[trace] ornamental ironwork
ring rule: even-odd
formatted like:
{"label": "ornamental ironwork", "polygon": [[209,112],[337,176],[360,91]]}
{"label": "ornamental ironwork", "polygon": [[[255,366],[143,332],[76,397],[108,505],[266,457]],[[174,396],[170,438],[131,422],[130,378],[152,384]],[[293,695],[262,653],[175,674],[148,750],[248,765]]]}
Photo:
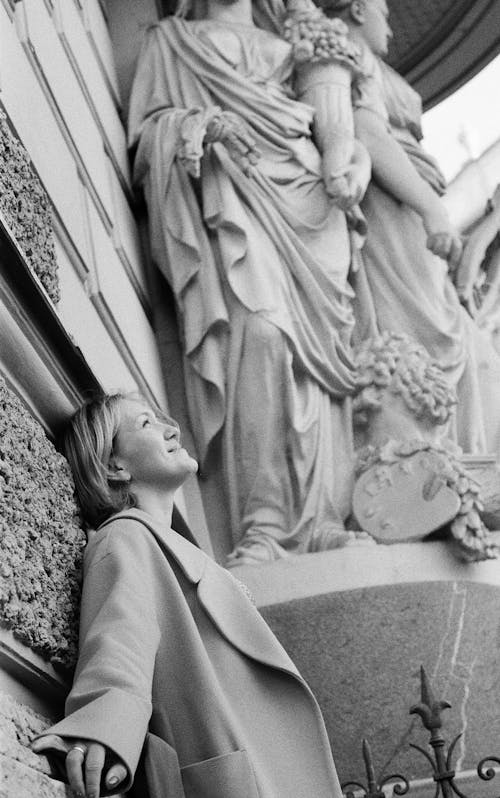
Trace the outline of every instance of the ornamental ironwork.
{"label": "ornamental ironwork", "polygon": [[[420,702],[411,706],[409,712],[420,717],[422,724],[430,733],[428,750],[411,742],[410,746],[424,756],[432,770],[432,777],[435,783],[435,792],[433,798],[469,798],[456,784],[456,771],[454,767],[454,751],[464,732],[457,734],[448,746],[442,732],[442,712],[452,706],[446,699],[436,699],[429,678],[422,666],[420,672],[421,688],[421,697]],[[403,774],[393,774],[378,781],[375,776],[375,771],[370,748],[366,738],[362,742],[363,757],[366,773],[366,784],[356,781],[344,782],[341,786],[346,798],[387,798],[384,788],[391,784],[393,795],[402,796],[411,792],[411,784]],[[488,756],[481,760],[477,766],[477,774],[482,781],[490,781],[498,774],[493,765],[500,765],[500,757]]]}

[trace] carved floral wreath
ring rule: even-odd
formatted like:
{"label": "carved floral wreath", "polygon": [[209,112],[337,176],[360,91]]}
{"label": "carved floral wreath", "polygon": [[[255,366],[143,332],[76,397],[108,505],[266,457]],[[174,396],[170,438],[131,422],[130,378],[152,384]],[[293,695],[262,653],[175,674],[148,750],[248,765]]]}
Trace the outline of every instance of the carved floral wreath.
{"label": "carved floral wreath", "polygon": [[460,509],[448,528],[457,547],[460,558],[469,562],[497,558],[500,552],[491,535],[481,519],[480,514],[484,508],[480,498],[480,488],[476,481],[468,474],[456,454],[456,450],[453,444],[439,445],[420,439],[412,439],[405,441],[391,440],[381,447],[368,446],[359,452],[356,470],[356,478],[373,466],[384,466],[398,462],[419,452],[428,452],[434,455],[434,462],[439,462],[439,475],[448,487],[458,494],[460,501]]}

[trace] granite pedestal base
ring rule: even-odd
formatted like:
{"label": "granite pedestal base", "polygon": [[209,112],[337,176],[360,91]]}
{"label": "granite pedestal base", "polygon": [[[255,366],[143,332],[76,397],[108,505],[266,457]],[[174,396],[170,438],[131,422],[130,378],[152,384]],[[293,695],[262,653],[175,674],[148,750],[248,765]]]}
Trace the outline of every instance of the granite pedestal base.
{"label": "granite pedestal base", "polygon": [[[425,746],[429,737],[418,718],[409,715],[409,707],[420,700],[419,669],[423,664],[433,683],[437,698],[446,698],[453,706],[445,712],[444,736],[450,741],[462,730],[463,735],[455,750],[456,771],[470,771],[484,755],[500,756],[500,562],[494,561],[470,565],[458,562],[444,542],[348,548],[324,553],[298,556],[266,565],[233,569],[233,573],[250,587],[261,611],[313,689],[322,708],[341,780],[365,780],[361,749],[362,738],[369,738],[377,773],[401,772],[414,781],[431,777],[429,762],[409,747],[410,741]],[[467,794],[481,798],[500,792],[480,782],[475,788],[467,778]],[[420,795],[425,795],[429,786],[420,786]]]}

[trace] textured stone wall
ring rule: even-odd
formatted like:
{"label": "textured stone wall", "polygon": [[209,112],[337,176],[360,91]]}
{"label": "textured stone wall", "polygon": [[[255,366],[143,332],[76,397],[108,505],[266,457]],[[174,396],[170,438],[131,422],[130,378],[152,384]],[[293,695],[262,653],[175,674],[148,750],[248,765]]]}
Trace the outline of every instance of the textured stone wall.
{"label": "textured stone wall", "polygon": [[7,122],[5,114],[0,110],[0,211],[6,220],[25,256],[30,269],[37,275],[52,301],[56,304],[60,299],[57,266],[52,229],[51,212],[49,200],[38,176],[32,166],[30,158],[23,145],[14,135]]}
{"label": "textured stone wall", "polygon": [[76,661],[81,560],[85,536],[80,528],[77,507],[73,497],[74,488],[68,464],[46,437],[42,429],[0,377],[0,550],[2,554],[0,566],[0,623],[12,630],[17,638],[54,664],[70,668]]}
{"label": "textured stone wall", "polygon": [[49,725],[49,721],[39,715],[30,708],[15,701],[8,695],[0,692],[0,798],[52,798],[64,798],[71,795],[70,790],[63,784],[50,778],[50,768],[46,758],[35,754],[30,750],[29,745],[34,736],[42,731]]}

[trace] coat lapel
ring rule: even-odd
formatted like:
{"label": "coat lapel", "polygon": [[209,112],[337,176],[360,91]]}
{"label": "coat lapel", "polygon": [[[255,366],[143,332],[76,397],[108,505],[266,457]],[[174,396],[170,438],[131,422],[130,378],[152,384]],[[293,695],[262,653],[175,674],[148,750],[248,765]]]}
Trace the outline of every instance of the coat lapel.
{"label": "coat lapel", "polygon": [[205,610],[224,637],[248,657],[270,666],[289,673],[295,677],[301,678],[295,666],[256,608],[252,605],[233,576],[212,561],[208,561],[203,577],[198,586],[198,598]]}
{"label": "coat lapel", "polygon": [[154,536],[158,542],[176,561],[188,579],[194,584],[198,585],[198,598],[202,606],[222,635],[245,655],[268,666],[281,670],[303,681],[295,666],[256,608],[251,604],[236,580],[229,572],[218,565],[200,549],[170,529],[162,529],[149,514],[135,508],[122,512],[111,519],[130,518],[144,524]]}
{"label": "coat lapel", "polygon": [[162,548],[166,549],[175,559],[187,578],[194,584],[198,584],[202,576],[208,561],[208,556],[199,548],[171,529],[160,527],[149,514],[136,508],[132,508],[121,512],[110,519],[112,521],[124,518],[136,520],[146,526],[156,539]]}

